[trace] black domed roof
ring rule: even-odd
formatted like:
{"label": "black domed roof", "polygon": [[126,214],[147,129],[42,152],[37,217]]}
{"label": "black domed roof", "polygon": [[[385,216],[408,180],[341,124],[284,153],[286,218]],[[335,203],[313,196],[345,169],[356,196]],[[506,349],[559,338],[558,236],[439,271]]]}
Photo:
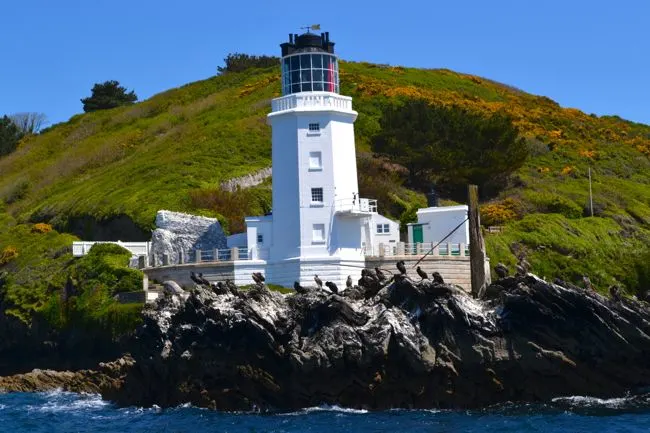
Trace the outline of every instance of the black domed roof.
{"label": "black domed roof", "polygon": [[317,47],[322,49],[323,42],[321,36],[311,33],[304,33],[306,34],[299,35],[296,40],[296,48]]}
{"label": "black domed roof", "polygon": [[294,34],[289,34],[289,42],[281,44],[282,54],[284,56],[296,53],[305,52],[322,52],[334,54],[334,42],[329,41],[329,33],[326,32],[319,35],[308,32],[300,35]]}

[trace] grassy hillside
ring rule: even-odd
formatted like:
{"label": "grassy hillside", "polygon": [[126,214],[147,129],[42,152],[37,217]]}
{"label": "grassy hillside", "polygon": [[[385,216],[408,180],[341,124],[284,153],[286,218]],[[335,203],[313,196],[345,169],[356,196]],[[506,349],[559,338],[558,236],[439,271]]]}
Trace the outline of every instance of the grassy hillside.
{"label": "grassy hillside", "polygon": [[[575,281],[586,272],[602,291],[615,280],[633,291],[646,288],[644,254],[650,244],[650,127],[611,116],[599,117],[561,106],[551,100],[482,78],[443,70],[427,70],[345,62],[341,66],[342,93],[353,96],[355,109],[360,113],[356,125],[361,195],[380,199],[380,211],[406,222],[414,218],[414,210],[426,203],[423,194],[404,188],[399,166],[369,157],[371,137],[379,131],[382,108],[396,98],[423,98],[435,104],[458,105],[481,114],[504,110],[513,116],[532,153],[506,190],[484,206],[485,222],[506,226],[502,233],[488,236],[487,243],[493,261],[515,262],[515,253],[526,251],[536,271],[548,277],[558,276]],[[214,215],[233,229],[241,228],[241,216],[263,212],[270,207],[270,182],[235,195],[221,192],[218,187],[222,181],[270,166],[270,129],[265,122],[271,98],[279,96],[279,67],[229,73],[164,92],[136,105],[79,115],[21,143],[16,152],[0,159],[0,199],[5,203],[4,217],[21,224],[48,222],[60,231],[71,231],[87,237],[100,226],[113,228],[103,233],[113,237],[151,228],[155,212],[160,208]],[[584,217],[588,196],[587,168],[592,167],[595,217]],[[22,242],[20,232],[4,225],[0,248]]]}

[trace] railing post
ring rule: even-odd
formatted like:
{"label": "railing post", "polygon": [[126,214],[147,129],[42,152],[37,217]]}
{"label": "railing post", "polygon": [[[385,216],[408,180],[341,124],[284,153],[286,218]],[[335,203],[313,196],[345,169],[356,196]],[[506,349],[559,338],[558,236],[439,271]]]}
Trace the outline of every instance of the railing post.
{"label": "railing post", "polygon": [[460,243],[459,246],[460,250],[459,252],[459,256],[464,257],[465,255],[466,244],[462,243]]}
{"label": "railing post", "polygon": [[234,247],[232,248],[231,249],[231,260],[234,261],[239,259],[239,251],[238,247]]}
{"label": "railing post", "polygon": [[183,251],[179,251],[178,256],[178,262],[179,264],[183,264],[185,262],[184,260],[184,256]]}
{"label": "railing post", "polygon": [[218,260],[219,262],[219,249],[214,249],[213,256],[213,261],[217,262]]}
{"label": "railing post", "polygon": [[195,252],[195,262],[197,263],[201,263],[202,259],[201,255],[201,251],[200,249],[196,249]]}
{"label": "railing post", "polygon": [[396,250],[396,255],[400,256],[404,256],[405,254],[405,243],[403,242],[398,242],[397,245]]}
{"label": "railing post", "polygon": [[139,257],[138,255],[138,268],[140,269],[144,269],[146,266],[146,262],[145,257],[144,255],[140,255]]}
{"label": "railing post", "polygon": [[162,266],[166,266],[169,265],[169,254],[167,253],[163,253],[162,256]]}
{"label": "railing post", "polygon": [[418,254],[418,255],[423,253],[423,244],[418,242],[417,244],[416,242],[416,254]]}
{"label": "railing post", "polygon": [[451,243],[447,243],[447,255],[450,256],[452,255],[452,245]]}
{"label": "railing post", "polygon": [[379,257],[384,257],[385,255],[385,250],[384,245],[383,243],[379,243]]}

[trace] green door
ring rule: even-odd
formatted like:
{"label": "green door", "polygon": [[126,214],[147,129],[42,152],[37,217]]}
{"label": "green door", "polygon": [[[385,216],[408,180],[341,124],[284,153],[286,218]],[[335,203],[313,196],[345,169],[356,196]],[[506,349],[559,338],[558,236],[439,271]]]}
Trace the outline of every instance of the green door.
{"label": "green door", "polygon": [[422,243],[423,241],[423,236],[422,225],[414,225],[413,228],[413,243]]}

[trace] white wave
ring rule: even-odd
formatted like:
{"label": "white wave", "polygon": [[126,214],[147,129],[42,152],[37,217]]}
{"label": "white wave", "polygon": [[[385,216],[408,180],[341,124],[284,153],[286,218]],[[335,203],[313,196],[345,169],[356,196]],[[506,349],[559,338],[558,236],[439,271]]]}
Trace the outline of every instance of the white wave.
{"label": "white wave", "polygon": [[73,412],[94,410],[108,406],[110,403],[101,399],[100,394],[81,394],[63,391],[59,389],[56,390],[40,393],[47,400],[45,404],[39,405],[30,405],[27,407],[28,411],[52,413],[63,412]]}
{"label": "white wave", "polygon": [[624,407],[629,401],[629,399],[624,397],[618,398],[603,399],[595,397],[585,396],[570,396],[568,397],[561,397],[553,398],[551,402],[558,403],[563,403],[579,407],[602,407],[615,409]]}
{"label": "white wave", "polygon": [[6,408],[6,405],[0,404],[0,410],[2,410]]}
{"label": "white wave", "polygon": [[369,410],[361,409],[346,408],[335,405],[323,405],[319,406],[304,408],[298,411],[280,414],[283,416],[297,416],[320,412],[335,412],[349,414],[367,414]]}

